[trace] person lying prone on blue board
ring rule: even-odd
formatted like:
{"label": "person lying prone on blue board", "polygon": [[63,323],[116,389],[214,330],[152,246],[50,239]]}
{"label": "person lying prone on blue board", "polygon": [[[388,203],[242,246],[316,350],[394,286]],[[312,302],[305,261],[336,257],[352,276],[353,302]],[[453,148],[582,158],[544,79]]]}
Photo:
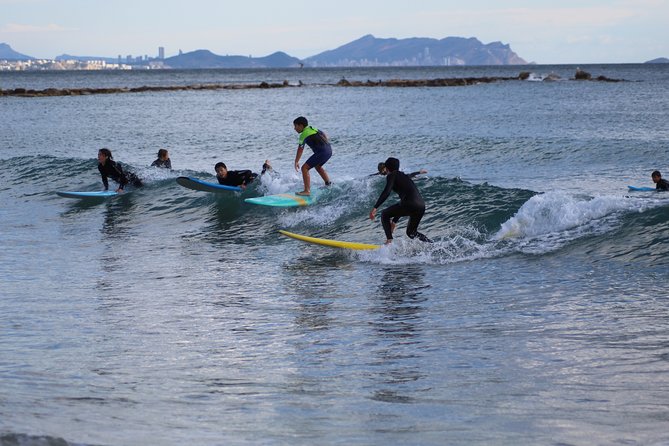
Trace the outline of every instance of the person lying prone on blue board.
{"label": "person lying prone on blue board", "polygon": [[98,153],[98,169],[101,175],[102,181],[104,186],[104,190],[107,191],[109,187],[108,178],[111,178],[119,184],[119,186],[115,192],[123,193],[125,186],[131,184],[136,187],[144,186],[141,180],[133,173],[123,171],[121,164],[114,161],[110,150],[106,148],[101,148]]}
{"label": "person lying prone on blue board", "polygon": [[[220,162],[215,165],[216,174],[219,184],[229,186],[237,186],[245,189],[247,185],[253,182],[259,175],[249,170],[228,170],[224,162]],[[272,170],[269,160],[265,160],[262,169],[261,175],[265,174],[268,171]]]}
{"label": "person lying prone on blue board", "polygon": [[669,181],[662,179],[661,173],[659,171],[655,170],[651,175],[652,180],[656,185],[656,190],[661,191],[669,191]]}

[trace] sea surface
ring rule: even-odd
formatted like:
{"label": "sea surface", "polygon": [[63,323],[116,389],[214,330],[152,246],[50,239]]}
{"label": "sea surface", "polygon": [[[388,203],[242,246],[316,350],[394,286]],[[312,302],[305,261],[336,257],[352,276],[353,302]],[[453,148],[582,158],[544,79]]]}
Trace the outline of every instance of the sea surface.
{"label": "sea surface", "polygon": [[[289,88],[172,91],[53,97],[0,97],[0,444],[5,445],[358,445],[669,445],[669,193],[628,192],[627,185],[653,186],[649,175],[657,168],[669,177],[669,65],[587,65],[579,68],[622,82],[573,81],[577,66],[478,67],[0,73],[0,89],[85,88],[288,82]],[[398,157],[403,171],[429,170],[414,179],[428,205],[419,229],[435,241],[430,245],[406,238],[406,218],[399,222],[393,244],[375,251],[354,252],[306,244],[278,234],[280,229],[318,237],[381,244],[385,239],[378,219],[369,221],[369,212],[384,186],[384,178],[370,175],[389,156]],[[246,197],[301,190],[301,178],[293,169],[297,137],[291,122],[300,114],[329,135],[335,154],[325,166],[334,183],[312,207],[282,210],[244,203]],[[117,161],[143,178],[145,186],[104,201],[80,201],[58,197],[56,190],[102,190],[96,157],[99,148],[108,147]],[[259,169],[267,158],[275,171],[241,193],[212,194],[184,189],[174,181],[180,175],[215,181],[213,165],[221,160],[231,169]],[[516,75],[531,70],[534,81],[505,81],[460,87],[336,87],[338,80],[422,79]],[[169,149],[174,171],[149,168],[159,148]],[[399,200],[392,194],[382,208]],[[313,172],[314,188],[323,183]],[[540,81],[552,73],[560,80]]]}

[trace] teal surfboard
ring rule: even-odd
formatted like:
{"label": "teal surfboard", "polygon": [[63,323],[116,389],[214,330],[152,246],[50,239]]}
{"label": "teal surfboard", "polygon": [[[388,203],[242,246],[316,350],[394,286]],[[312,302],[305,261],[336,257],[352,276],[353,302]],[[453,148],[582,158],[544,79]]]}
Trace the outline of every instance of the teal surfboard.
{"label": "teal surfboard", "polygon": [[241,187],[224,185],[203,181],[196,178],[183,176],[177,178],[176,181],[181,186],[194,190],[208,192],[242,191]]}
{"label": "teal surfboard", "polygon": [[292,207],[307,206],[316,202],[317,194],[316,195],[313,190],[310,196],[304,196],[291,193],[278,194],[244,199],[245,202],[258,205],[277,207]]}
{"label": "teal surfboard", "polygon": [[656,188],[652,187],[645,187],[631,186],[632,185],[628,186],[629,191],[656,191]]}
{"label": "teal surfboard", "polygon": [[118,195],[118,193],[114,191],[56,191],[57,195],[67,198],[81,199],[90,198],[105,198],[112,197]]}

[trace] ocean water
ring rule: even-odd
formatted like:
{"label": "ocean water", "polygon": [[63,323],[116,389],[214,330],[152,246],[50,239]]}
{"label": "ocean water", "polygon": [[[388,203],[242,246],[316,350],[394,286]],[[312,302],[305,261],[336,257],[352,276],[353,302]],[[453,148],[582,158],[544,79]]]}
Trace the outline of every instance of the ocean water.
{"label": "ocean water", "polygon": [[[629,193],[626,185],[651,186],[650,173],[657,168],[669,175],[669,65],[591,65],[581,69],[625,82],[571,81],[577,66],[283,70],[208,70],[111,73],[0,73],[0,88],[55,88],[283,82],[302,87],[263,90],[177,91],[41,98],[0,97],[0,444],[23,445],[440,444],[669,445],[669,193]],[[399,157],[404,171],[429,170],[415,180],[428,205],[420,230],[436,241],[426,245],[405,237],[406,218],[399,223],[394,244],[376,251],[352,252],[305,244],[279,235],[279,229],[320,237],[381,244],[385,238],[378,220],[371,222],[367,214],[383,188],[384,179],[369,176],[387,156]],[[302,180],[292,168],[297,138],[291,120],[302,114],[331,137],[335,154],[326,166],[334,183],[315,206],[283,210],[245,204],[242,198],[298,190]],[[56,196],[57,190],[100,190],[96,156],[99,148],[110,147],[115,159],[144,179],[145,187],[105,201],[77,201]],[[333,87],[339,79],[363,80],[493,76],[513,76],[524,70],[562,78],[554,82],[508,81],[462,87],[421,88]],[[231,169],[258,169],[269,158],[276,171],[242,193],[211,194],[184,189],[174,181],[181,174],[214,181],[213,164],[223,160]],[[169,149],[174,171],[149,168],[159,147]],[[323,184],[314,172],[314,187]]]}

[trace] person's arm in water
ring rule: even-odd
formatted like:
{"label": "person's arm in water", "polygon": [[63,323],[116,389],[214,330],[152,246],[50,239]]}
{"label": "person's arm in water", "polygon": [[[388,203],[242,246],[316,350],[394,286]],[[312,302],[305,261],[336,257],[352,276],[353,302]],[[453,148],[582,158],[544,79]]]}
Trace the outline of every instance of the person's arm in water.
{"label": "person's arm in water", "polygon": [[419,171],[413,172],[407,175],[411,178],[413,178],[417,176],[417,175],[424,174],[428,173],[428,171],[424,169],[420,169]]}

